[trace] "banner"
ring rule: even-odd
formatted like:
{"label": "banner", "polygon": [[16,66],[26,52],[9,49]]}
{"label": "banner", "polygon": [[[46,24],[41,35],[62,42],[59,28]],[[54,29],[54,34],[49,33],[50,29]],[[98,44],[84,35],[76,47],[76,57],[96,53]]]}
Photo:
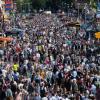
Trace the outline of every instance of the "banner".
{"label": "banner", "polygon": [[96,32],[95,34],[95,38],[100,39],[100,32]]}
{"label": "banner", "polygon": [[12,10],[12,0],[5,0],[5,10],[7,11]]}

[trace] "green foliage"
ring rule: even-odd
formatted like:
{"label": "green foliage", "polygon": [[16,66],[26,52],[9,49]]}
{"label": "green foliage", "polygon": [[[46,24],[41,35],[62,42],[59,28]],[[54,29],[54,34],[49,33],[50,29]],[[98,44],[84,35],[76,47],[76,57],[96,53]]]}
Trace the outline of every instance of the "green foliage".
{"label": "green foliage", "polygon": [[97,1],[95,0],[89,0],[90,2],[91,7],[95,9],[96,9],[96,7]]}
{"label": "green foliage", "polygon": [[48,0],[32,0],[33,9],[34,8],[36,9],[45,8],[47,1]]}
{"label": "green foliage", "polygon": [[24,9],[25,12],[28,11],[29,8],[30,10],[31,0],[16,0],[17,8],[19,12],[23,12]]}
{"label": "green foliage", "polygon": [[[27,10],[29,6],[28,3],[32,4],[31,5],[31,8],[39,10],[40,9],[49,9],[54,10],[63,9],[67,9],[68,7],[67,6],[69,3],[69,7],[73,2],[74,5],[75,0],[16,0],[17,4],[17,7],[19,11],[23,10]],[[90,3],[92,7],[95,8],[96,8],[96,4],[97,0],[86,0],[86,1],[89,5]]]}

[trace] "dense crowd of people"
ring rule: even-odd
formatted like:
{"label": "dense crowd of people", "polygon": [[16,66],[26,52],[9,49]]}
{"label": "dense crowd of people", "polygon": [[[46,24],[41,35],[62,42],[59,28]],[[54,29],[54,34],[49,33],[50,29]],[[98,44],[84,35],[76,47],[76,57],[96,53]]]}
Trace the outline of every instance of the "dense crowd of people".
{"label": "dense crowd of people", "polygon": [[[100,96],[100,46],[100,42],[99,40],[94,38],[91,34],[82,29],[81,28],[77,31],[76,27],[71,27],[67,25],[64,25],[68,22],[67,20],[61,21],[63,20],[57,16],[59,15],[55,14],[51,14],[49,15],[41,13],[42,14],[36,14],[29,19],[20,17],[16,18],[16,22],[17,26],[24,30],[25,34],[13,37],[13,41],[10,43],[6,44],[6,45],[0,52],[1,63],[0,66],[0,100],[99,100]],[[12,27],[12,23],[10,22],[5,24],[5,30],[10,29],[8,28]]]}

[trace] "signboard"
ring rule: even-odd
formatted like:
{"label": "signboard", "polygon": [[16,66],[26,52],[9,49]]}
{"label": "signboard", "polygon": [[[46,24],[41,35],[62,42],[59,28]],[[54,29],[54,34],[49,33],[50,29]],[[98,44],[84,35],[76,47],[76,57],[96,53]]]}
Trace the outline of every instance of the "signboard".
{"label": "signboard", "polygon": [[100,1],[97,5],[97,11],[100,11]]}
{"label": "signboard", "polygon": [[96,32],[95,35],[96,38],[99,39],[100,39],[100,32]]}
{"label": "signboard", "polygon": [[12,0],[5,0],[5,10],[7,11],[12,10]]}
{"label": "signboard", "polygon": [[97,5],[96,17],[96,18],[100,18],[100,2],[98,2]]}

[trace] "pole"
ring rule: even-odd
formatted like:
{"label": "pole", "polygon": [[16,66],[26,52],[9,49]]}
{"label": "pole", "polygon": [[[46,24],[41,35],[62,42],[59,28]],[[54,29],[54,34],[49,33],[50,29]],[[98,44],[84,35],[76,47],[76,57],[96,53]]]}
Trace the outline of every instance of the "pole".
{"label": "pole", "polygon": [[2,28],[4,32],[4,16],[3,14],[2,23]]}
{"label": "pole", "polygon": [[67,5],[68,13],[68,20],[69,18],[69,5]]}
{"label": "pole", "polygon": [[79,16],[79,2],[78,5],[78,21],[80,17]]}
{"label": "pole", "polygon": [[28,3],[28,13],[30,13],[30,3]]}
{"label": "pole", "polygon": [[21,5],[21,9],[20,13],[24,12],[23,11],[22,4]]}
{"label": "pole", "polygon": [[85,25],[86,23],[86,3],[85,5]]}

